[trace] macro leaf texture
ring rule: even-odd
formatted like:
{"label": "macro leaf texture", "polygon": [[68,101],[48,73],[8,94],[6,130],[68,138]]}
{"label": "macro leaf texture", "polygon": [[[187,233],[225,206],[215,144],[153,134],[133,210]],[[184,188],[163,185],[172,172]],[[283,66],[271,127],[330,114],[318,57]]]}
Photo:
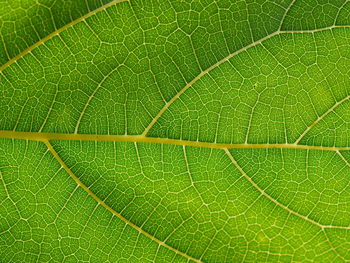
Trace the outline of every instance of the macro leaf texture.
{"label": "macro leaf texture", "polygon": [[350,0],[120,0],[114,1],[64,0],[6,0],[0,3],[0,262],[273,262],[350,262]]}

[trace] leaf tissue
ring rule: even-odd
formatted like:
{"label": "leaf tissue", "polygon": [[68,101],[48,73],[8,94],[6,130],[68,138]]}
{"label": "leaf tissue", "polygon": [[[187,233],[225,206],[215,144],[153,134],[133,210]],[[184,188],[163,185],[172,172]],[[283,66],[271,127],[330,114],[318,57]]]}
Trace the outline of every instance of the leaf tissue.
{"label": "leaf tissue", "polygon": [[0,262],[307,262],[350,262],[350,1],[343,0],[4,0],[0,2]]}

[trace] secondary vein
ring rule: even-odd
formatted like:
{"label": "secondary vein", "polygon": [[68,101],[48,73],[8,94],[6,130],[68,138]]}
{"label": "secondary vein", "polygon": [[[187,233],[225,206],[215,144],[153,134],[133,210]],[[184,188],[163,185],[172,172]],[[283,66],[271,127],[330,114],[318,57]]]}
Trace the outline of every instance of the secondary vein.
{"label": "secondary vein", "polygon": [[305,129],[305,130],[298,138],[295,142],[294,144],[298,144],[307,133],[317,124],[322,120],[329,114],[335,110],[338,106],[347,101],[350,99],[350,96],[348,96],[337,102],[330,108],[320,116],[309,126]]}
{"label": "secondary vein", "polygon": [[42,140],[48,148],[51,153],[54,157],[60,164],[75,182],[93,198],[99,204],[105,208],[115,216],[122,220],[126,224],[130,226],[145,236],[151,239],[160,245],[172,251],[177,254],[182,256],[191,261],[196,262],[201,262],[201,261],[186,254],[185,253],[174,248],[150,234],[131,222],[116,211],[107,204],[97,196],[80,180],[64,162],[48,140]]}
{"label": "secondary vein", "polygon": [[264,196],[275,204],[281,208],[294,215],[310,223],[319,227],[323,230],[327,228],[344,229],[350,229],[350,226],[341,226],[325,225],[321,224],[314,220],[310,219],[310,218],[299,213],[291,209],[287,206],[281,203],[277,200],[275,199],[267,193],[255,183],[253,179],[248,176],[242,168],[237,162],[232,155],[228,149],[224,149],[225,152],[229,158],[242,175],[250,182],[255,189],[256,189]]}
{"label": "secondary vein", "polygon": [[283,34],[311,33],[314,33],[322,31],[329,30],[337,28],[350,28],[350,26],[342,26],[335,25],[331,26],[317,29],[307,30],[297,30],[293,31],[289,30],[278,30],[274,32],[269,34],[262,38],[255,41],[229,54],[225,57],[214,64],[205,70],[200,72],[198,75],[187,84],[173,97],[168,101],[152,120],[149,124],[145,129],[142,135],[146,136],[151,129],[158,120],[171,105],[184,93],[191,87],[200,79],[218,66],[229,60],[235,56],[251,48],[260,44],[265,41],[274,37],[275,36]]}

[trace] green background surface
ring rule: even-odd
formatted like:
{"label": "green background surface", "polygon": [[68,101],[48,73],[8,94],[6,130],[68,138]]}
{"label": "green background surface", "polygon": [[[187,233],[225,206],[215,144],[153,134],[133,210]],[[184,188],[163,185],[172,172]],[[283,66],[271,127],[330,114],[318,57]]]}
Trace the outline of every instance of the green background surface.
{"label": "green background surface", "polygon": [[185,1],[171,0],[89,1],[16,1],[0,1],[0,135],[0,262],[334,262],[349,262],[350,256],[350,2],[345,0],[299,0]]}

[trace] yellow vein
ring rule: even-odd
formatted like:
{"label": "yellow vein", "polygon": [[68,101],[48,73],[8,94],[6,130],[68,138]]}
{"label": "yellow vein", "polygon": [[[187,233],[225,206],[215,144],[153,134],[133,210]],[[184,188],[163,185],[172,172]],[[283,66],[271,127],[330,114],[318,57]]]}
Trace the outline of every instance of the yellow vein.
{"label": "yellow vein", "polygon": [[327,232],[326,231],[322,231],[325,238],[326,238],[328,245],[329,243],[330,249],[329,247],[328,251],[334,251],[334,252],[337,256],[343,260],[343,262],[347,262],[346,258],[345,258],[339,253],[336,244],[335,246],[333,242],[332,242],[328,236]]}
{"label": "yellow vein", "polygon": [[290,10],[296,1],[297,0],[292,0],[288,7],[286,8],[282,18],[281,21],[279,28],[280,31],[282,27],[286,17],[287,17],[287,15]]}
{"label": "yellow vein", "polygon": [[281,208],[294,215],[309,222],[310,223],[315,225],[321,228],[322,229],[330,228],[341,229],[350,229],[350,226],[346,227],[347,226],[341,226],[325,225],[318,223],[318,222],[311,219],[306,216],[300,214],[281,203],[268,194],[255,183],[245,172],[242,168],[237,162],[232,155],[228,149],[224,149],[225,152],[228,156],[232,162],[243,176],[251,183],[253,187],[257,190],[264,196]]}
{"label": "yellow vein", "polygon": [[13,223],[6,229],[1,232],[0,231],[0,235],[2,235],[6,233],[11,231],[14,227],[18,225],[19,222],[23,219],[20,212],[18,207],[16,204],[16,203],[11,197],[8,191],[4,177],[4,176],[0,170],[0,178],[2,182],[5,192],[5,194],[6,198],[2,198],[0,205],[8,199],[12,203],[15,208],[15,209],[20,217],[17,221]]}
{"label": "yellow vein", "polygon": [[29,53],[34,49],[50,39],[57,35],[58,35],[65,30],[82,21],[83,21],[97,13],[106,9],[109,7],[122,2],[126,2],[129,0],[115,0],[113,1],[108,3],[94,10],[75,20],[56,30],[40,40],[17,55],[1,66],[0,67],[0,71],[2,71],[22,57]]}
{"label": "yellow vein", "polygon": [[340,14],[344,7],[350,2],[349,0],[345,0],[343,4],[338,8],[338,12],[337,13],[334,20],[334,25],[336,24]]}
{"label": "yellow vein", "polygon": [[276,32],[271,34],[240,49],[232,53],[226,57],[219,61],[200,73],[173,97],[168,101],[153,119],[150,123],[146,128],[142,134],[143,135],[145,136],[162,115],[169,107],[175,101],[188,89],[202,77],[221,64],[225,62],[234,56],[240,53],[245,51],[250,48],[259,44],[263,41],[268,39],[278,34],[280,32]]}
{"label": "yellow vein", "polygon": [[99,204],[105,208],[112,213],[112,214],[120,219],[126,224],[138,231],[138,232],[151,239],[160,245],[172,251],[177,254],[182,256],[189,260],[191,260],[195,262],[202,262],[168,245],[162,241],[153,236],[128,220],[108,205],[97,196],[83,183],[80,180],[71,170],[64,162],[48,140],[43,140],[43,141],[48,148],[51,153],[54,157],[60,164],[75,182],[82,188]]}
{"label": "yellow vein", "polygon": [[5,195],[14,205],[15,203],[11,198],[7,189],[6,183],[3,176],[2,172],[0,170],[0,179],[2,182],[4,187],[5,193]]}
{"label": "yellow vein", "polygon": [[4,131],[0,131],[0,138],[18,139],[33,140],[37,141],[56,140],[88,141],[99,141],[122,142],[151,143],[177,145],[218,149],[268,149],[287,149],[310,150],[335,151],[350,150],[350,146],[344,146],[334,147],[306,145],[286,144],[239,144],[221,143],[205,142],[186,140],[151,137],[148,137],[140,135],[121,135],[77,134],[51,133],[31,132]]}
{"label": "yellow vein", "polygon": [[305,130],[299,137],[295,142],[294,144],[298,144],[305,135],[317,124],[323,119],[330,113],[334,111],[337,107],[346,101],[350,99],[350,95],[337,102],[323,114],[316,119],[312,124],[305,129]]}
{"label": "yellow vein", "polygon": [[85,104],[83,109],[80,114],[77,122],[75,127],[74,134],[77,134],[78,132],[79,127],[82,119],[86,111],[88,106],[90,105],[91,101],[97,92],[101,87],[108,77],[112,74],[117,70],[119,69],[119,66],[112,70],[102,78],[102,79],[98,84],[97,86],[88,98],[88,99]]}
{"label": "yellow vein", "polygon": [[329,30],[337,28],[349,28],[350,26],[339,26],[336,25],[323,28],[308,30],[297,30],[293,31],[283,30],[278,30],[254,42],[235,51],[217,62],[208,68],[206,70],[202,71],[173,97],[168,101],[152,120],[149,124],[145,129],[142,135],[146,136],[150,130],[167,109],[187,90],[197,82],[200,78],[208,73],[217,67],[230,59],[235,56],[253,47],[258,45],[267,40],[277,35],[284,34],[310,33],[314,33],[322,31]]}
{"label": "yellow vein", "polygon": [[350,164],[343,155],[340,151],[336,151],[336,152],[344,162],[346,165],[350,167]]}

